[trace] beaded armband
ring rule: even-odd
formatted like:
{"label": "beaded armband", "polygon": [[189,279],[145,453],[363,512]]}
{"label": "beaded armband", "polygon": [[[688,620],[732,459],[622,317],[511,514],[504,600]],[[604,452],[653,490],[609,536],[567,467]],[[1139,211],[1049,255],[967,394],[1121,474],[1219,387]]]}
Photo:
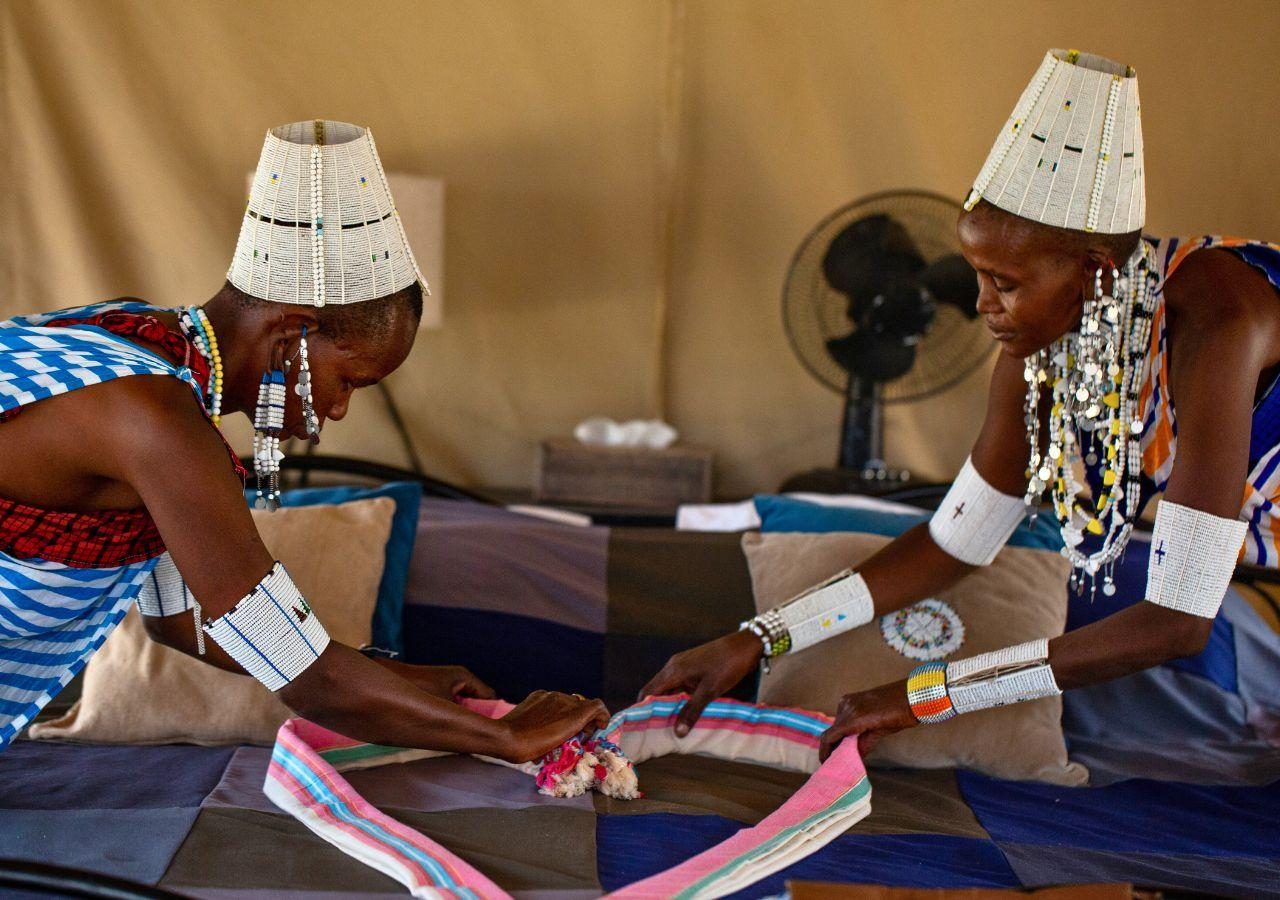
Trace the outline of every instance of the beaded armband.
{"label": "beaded armband", "polygon": [[952,662],[947,665],[948,693],[958,714],[1014,704],[1060,694],[1049,660],[1048,640],[1042,639]]}
{"label": "beaded armband", "polygon": [[947,685],[946,664],[938,661],[923,663],[911,672],[907,680],[907,697],[913,716],[922,724],[932,724],[944,722],[958,715],[951,701]]}
{"label": "beaded armband", "polygon": [[221,618],[203,623],[203,630],[248,673],[274,692],[283,688],[310,666],[328,646],[329,636],[293,582],[282,563],[276,562],[266,577]]}
{"label": "beaded armband", "polygon": [[937,661],[923,664],[911,672],[907,682],[907,696],[913,715],[922,724],[939,723],[962,714],[1061,694],[1048,660],[1048,641],[1043,639],[949,663]]}
{"label": "beaded armband", "polygon": [[766,675],[769,671],[769,660],[788,652],[791,648],[791,637],[780,615],[775,608],[741,623],[740,630],[749,631],[761,640],[763,647],[762,664]]}
{"label": "beaded armband", "polygon": [[1157,509],[1149,559],[1146,600],[1163,607],[1206,618],[1216,617],[1234,572],[1236,562],[1248,525],[1240,519],[1228,519],[1162,499]]}
{"label": "beaded armband", "polygon": [[765,668],[768,672],[767,660],[793,650],[801,650],[855,627],[865,624],[874,618],[874,607],[870,593],[863,578],[850,570],[846,570],[802,592],[784,603],[743,623],[741,629],[751,631],[760,638],[764,646]]}
{"label": "beaded armband", "polygon": [[941,504],[930,520],[929,529],[932,540],[947,554],[969,565],[984,566],[991,564],[1000,550],[1007,542],[1026,514],[1026,504],[1022,498],[1005,495],[990,485],[975,468],[970,457],[965,463]]}

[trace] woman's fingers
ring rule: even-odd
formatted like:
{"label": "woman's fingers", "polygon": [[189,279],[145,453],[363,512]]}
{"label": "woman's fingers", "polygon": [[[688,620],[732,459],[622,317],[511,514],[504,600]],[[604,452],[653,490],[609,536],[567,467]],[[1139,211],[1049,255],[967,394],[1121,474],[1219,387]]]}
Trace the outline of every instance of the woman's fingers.
{"label": "woman's fingers", "polygon": [[704,679],[697,687],[691,696],[678,713],[674,730],[678,737],[685,737],[694,726],[709,703],[717,698],[718,693],[710,683],[708,679]]}
{"label": "woman's fingers", "polygon": [[838,720],[823,733],[820,739],[819,754],[819,761],[824,763],[843,739],[853,732],[853,728],[851,724]]}
{"label": "woman's fingers", "polygon": [[467,669],[460,667],[454,689],[454,695],[482,699],[495,699],[497,695],[493,689]]}
{"label": "woman's fingers", "polygon": [[684,679],[674,671],[673,661],[669,661],[666,666],[643,687],[637,696],[637,702],[642,702],[646,697],[662,695],[677,692],[682,689]]}
{"label": "woman's fingers", "polygon": [[861,733],[858,738],[859,744],[859,752],[864,758],[873,751],[875,747],[888,732],[874,730]]}
{"label": "woman's fingers", "polygon": [[587,723],[588,727],[584,727],[584,731],[588,730],[593,732],[605,728],[611,720],[611,716],[603,701],[596,699],[589,702],[589,708],[591,716]]}

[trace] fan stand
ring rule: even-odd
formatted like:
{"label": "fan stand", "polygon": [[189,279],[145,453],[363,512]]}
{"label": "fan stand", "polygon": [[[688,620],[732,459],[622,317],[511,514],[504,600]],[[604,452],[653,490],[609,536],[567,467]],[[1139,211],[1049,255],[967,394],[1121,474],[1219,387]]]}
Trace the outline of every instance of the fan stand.
{"label": "fan stand", "polygon": [[780,491],[831,494],[859,494],[878,495],[902,488],[911,481],[909,471],[889,468],[881,457],[883,446],[883,410],[880,385],[850,376],[842,425],[841,442],[837,468],[818,468],[791,477],[781,486]]}

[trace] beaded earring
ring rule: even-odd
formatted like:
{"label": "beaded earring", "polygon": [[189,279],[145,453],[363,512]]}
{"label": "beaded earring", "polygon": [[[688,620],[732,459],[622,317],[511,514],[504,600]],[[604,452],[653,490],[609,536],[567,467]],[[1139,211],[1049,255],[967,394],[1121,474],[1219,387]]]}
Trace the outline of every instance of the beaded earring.
{"label": "beaded earring", "polygon": [[305,427],[308,435],[315,444],[319,442],[319,419],[314,410],[308,350],[306,338],[306,327],[303,325],[299,348],[299,371],[294,390],[301,400]]}
{"label": "beaded earring", "polygon": [[264,374],[260,385],[254,420],[254,461],[257,486],[256,508],[274,511],[279,507],[279,471],[284,455],[280,448],[280,434],[284,426],[285,390],[285,378],[283,369],[273,369]]}
{"label": "beaded earring", "polygon": [[[1033,516],[1042,493],[1049,488],[1065,545],[1062,553],[1073,563],[1072,588],[1082,583],[1095,586],[1100,575],[1105,596],[1115,594],[1112,566],[1126,547],[1138,511],[1140,498],[1142,413],[1139,403],[1155,301],[1155,260],[1150,246],[1144,240],[1121,272],[1111,265],[1111,293],[1104,290],[1102,266],[1095,274],[1093,296],[1085,299],[1079,328],[1026,360],[1024,376],[1028,384],[1025,411],[1030,450],[1026,502]],[[1086,499],[1076,474],[1076,462],[1098,469],[1101,489],[1096,497]],[[1050,391],[1052,402],[1048,417],[1049,434],[1045,456],[1040,453],[1040,398],[1042,390]],[[1086,534],[1099,539],[1093,551],[1082,550]]]}

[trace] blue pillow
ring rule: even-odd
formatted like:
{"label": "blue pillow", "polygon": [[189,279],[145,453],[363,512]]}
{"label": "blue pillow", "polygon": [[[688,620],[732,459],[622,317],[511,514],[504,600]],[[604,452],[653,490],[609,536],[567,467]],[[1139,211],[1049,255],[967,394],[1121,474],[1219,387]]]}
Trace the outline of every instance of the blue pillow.
{"label": "blue pillow", "polygon": [[[396,507],[386,551],[384,569],[379,586],[371,631],[373,646],[403,653],[403,608],[409,565],[415,543],[422,490],[415,482],[390,482],[377,487],[346,486],[302,488],[282,492],[282,506],[295,507],[341,503],[388,496],[395,501]],[[256,491],[245,491],[250,503],[256,496]]]}
{"label": "blue pillow", "polygon": [[[931,518],[932,513],[924,511],[918,513],[896,512],[859,508],[833,507],[782,496],[761,494],[755,496],[754,501],[761,523],[761,532],[804,532],[808,533],[855,532],[875,534],[894,537]],[[1041,515],[1033,522],[1023,520],[1008,543],[1014,546],[1058,552],[1063,546],[1058,523],[1050,516]]]}

